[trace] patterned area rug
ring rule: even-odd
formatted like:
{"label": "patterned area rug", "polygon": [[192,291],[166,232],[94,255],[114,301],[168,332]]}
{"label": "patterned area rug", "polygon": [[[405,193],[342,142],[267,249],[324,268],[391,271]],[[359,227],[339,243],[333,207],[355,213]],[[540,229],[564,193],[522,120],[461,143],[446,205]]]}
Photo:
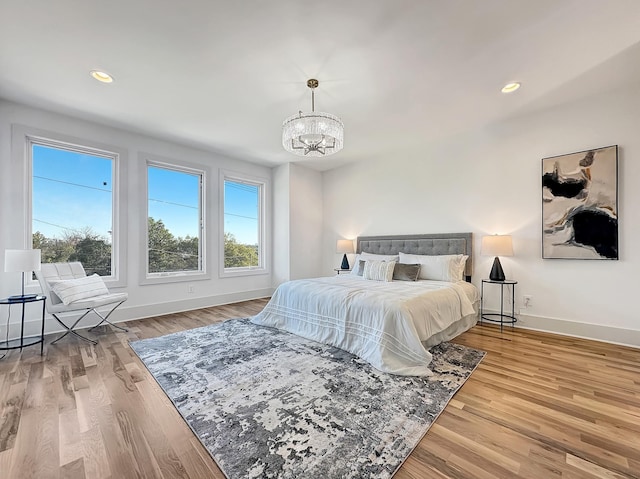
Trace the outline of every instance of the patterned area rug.
{"label": "patterned area rug", "polygon": [[130,343],[132,347],[229,479],[252,478],[368,478],[377,479],[390,478],[405,460],[452,397],[482,360],[483,352],[447,342],[432,348],[434,375],[426,378],[394,376],[379,372],[352,354],[278,330],[252,324],[246,319],[236,319],[205,327]]}

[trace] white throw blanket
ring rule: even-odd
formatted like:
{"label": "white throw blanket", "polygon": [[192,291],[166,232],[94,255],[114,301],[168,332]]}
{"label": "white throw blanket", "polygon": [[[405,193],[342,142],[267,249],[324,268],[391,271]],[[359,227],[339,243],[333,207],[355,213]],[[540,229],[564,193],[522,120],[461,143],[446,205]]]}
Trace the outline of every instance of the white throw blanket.
{"label": "white throw blanket", "polygon": [[338,347],[359,356],[381,371],[394,374],[424,376],[432,374],[428,367],[432,356],[424,347],[421,342],[442,331],[461,318],[475,313],[472,303],[477,300],[477,289],[468,283],[452,283],[436,281],[424,281],[410,282],[405,281],[383,282],[365,280],[360,277],[351,275],[290,281],[279,286],[264,310],[253,318],[252,322],[285,330],[309,339]]}

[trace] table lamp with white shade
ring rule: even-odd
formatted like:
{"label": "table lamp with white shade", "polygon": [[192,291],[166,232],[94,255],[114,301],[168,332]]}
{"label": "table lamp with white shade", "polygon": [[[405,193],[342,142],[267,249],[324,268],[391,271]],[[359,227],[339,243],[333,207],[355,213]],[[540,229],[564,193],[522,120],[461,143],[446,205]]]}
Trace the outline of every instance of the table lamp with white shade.
{"label": "table lamp with white shade", "polygon": [[341,269],[346,270],[351,269],[347,258],[347,254],[354,253],[353,240],[337,240],[337,246],[336,253],[344,253],[343,260],[342,259]]}
{"label": "table lamp with white shade", "polygon": [[508,235],[495,235],[486,236],[482,237],[481,252],[482,255],[493,256],[495,257],[489,278],[493,281],[505,281],[505,275],[498,256],[513,256],[512,236]]}
{"label": "table lamp with white shade", "polygon": [[26,272],[40,271],[41,255],[41,250],[39,249],[16,250],[12,249],[7,249],[5,252],[5,272],[22,272],[22,294],[18,295],[10,296],[9,299],[22,299],[33,298],[37,296],[36,294],[24,295],[25,275]]}

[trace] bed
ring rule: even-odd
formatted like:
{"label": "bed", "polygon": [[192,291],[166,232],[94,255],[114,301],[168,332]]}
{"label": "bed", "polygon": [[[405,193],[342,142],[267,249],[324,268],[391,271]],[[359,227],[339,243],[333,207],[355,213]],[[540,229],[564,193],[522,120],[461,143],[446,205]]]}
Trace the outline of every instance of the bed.
{"label": "bed", "polygon": [[[469,282],[473,270],[472,233],[455,233],[434,235],[370,236],[357,238],[357,255],[367,255],[370,266],[381,263],[369,258],[379,258],[370,255],[404,255],[404,259],[419,255],[438,256],[442,259],[463,255],[469,257],[460,266],[463,270],[459,281],[439,281],[424,279],[416,281],[374,281],[355,274],[343,274],[332,277],[295,280],[280,285],[262,312],[251,319],[253,323],[277,328],[351,352],[369,363],[379,370],[391,374],[423,376],[430,375],[429,364],[431,360],[430,347],[452,338],[475,325],[477,318],[478,290]],[[353,264],[354,268],[366,264],[364,256],[361,265]]]}

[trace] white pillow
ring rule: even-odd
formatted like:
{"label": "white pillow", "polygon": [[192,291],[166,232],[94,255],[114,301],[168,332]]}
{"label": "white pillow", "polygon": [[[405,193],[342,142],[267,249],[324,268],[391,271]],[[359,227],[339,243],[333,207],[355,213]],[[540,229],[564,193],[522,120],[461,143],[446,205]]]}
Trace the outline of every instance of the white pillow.
{"label": "white pillow", "polygon": [[393,279],[393,274],[396,263],[396,261],[374,261],[366,260],[364,267],[363,278],[365,279],[378,281],[391,282]]}
{"label": "white pillow", "polygon": [[97,274],[68,280],[52,281],[50,283],[52,291],[60,298],[66,306],[78,300],[90,298],[101,295],[108,294],[109,292],[104,283],[103,279]]}
{"label": "white pillow", "polygon": [[359,260],[370,261],[392,261],[399,262],[399,255],[382,255],[363,252],[356,255],[353,262],[353,268],[350,274],[355,275],[362,276],[362,272],[359,274],[358,264],[359,266]]}
{"label": "white pillow", "polygon": [[417,263],[421,265],[419,279],[454,282],[462,280],[466,263],[468,256],[460,254],[456,255],[423,255],[407,254],[400,252],[399,255],[400,259],[400,263],[411,264]]}
{"label": "white pillow", "polygon": [[399,254],[391,255],[375,254],[366,252],[362,252],[359,254],[361,259],[379,261],[399,261]]}

